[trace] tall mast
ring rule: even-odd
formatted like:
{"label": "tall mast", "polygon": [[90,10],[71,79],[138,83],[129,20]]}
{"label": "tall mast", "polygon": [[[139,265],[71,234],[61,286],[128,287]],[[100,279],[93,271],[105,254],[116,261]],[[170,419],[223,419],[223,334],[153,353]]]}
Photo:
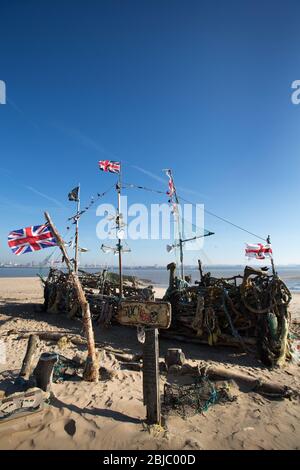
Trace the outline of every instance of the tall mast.
{"label": "tall mast", "polygon": [[[168,251],[175,247],[179,247],[180,253],[180,268],[181,278],[184,279],[184,270],[183,253],[183,249],[184,243],[188,242],[204,237],[209,236],[215,233],[208,231],[202,235],[197,235],[191,238],[183,239],[183,235],[182,231],[183,225],[183,214],[181,222],[180,219],[178,207],[180,205],[174,181],[172,171],[171,169],[164,170],[166,171],[169,178],[169,190],[168,194],[170,194],[170,200],[174,205],[173,195],[175,200],[176,206],[176,215],[178,232],[179,240],[178,244],[175,244],[171,246],[168,245]],[[182,225],[181,224],[182,221]]]}
{"label": "tall mast", "polygon": [[75,249],[74,264],[74,270],[77,275],[78,273],[78,266],[79,262],[78,258],[79,250],[79,222],[80,202],[80,182],[78,185],[77,210],[76,219],[75,242],[75,244],[74,251]]}
{"label": "tall mast", "polygon": [[123,294],[123,288],[122,267],[122,248],[121,239],[119,238],[120,234],[121,222],[120,218],[121,212],[121,164],[120,166],[120,170],[118,182],[117,181],[116,188],[118,196],[118,204],[116,221],[116,225],[117,235],[118,241],[117,246],[119,262],[119,297],[122,298]]}
{"label": "tall mast", "polygon": [[[181,224],[179,218],[179,212],[177,208],[177,220],[178,228],[179,240],[180,260],[181,279],[185,278],[184,277],[184,272],[183,253],[183,241],[181,228]],[[178,209],[179,203],[179,202],[175,184],[174,181],[173,175],[171,170],[169,170],[172,178],[173,184],[175,201]]]}

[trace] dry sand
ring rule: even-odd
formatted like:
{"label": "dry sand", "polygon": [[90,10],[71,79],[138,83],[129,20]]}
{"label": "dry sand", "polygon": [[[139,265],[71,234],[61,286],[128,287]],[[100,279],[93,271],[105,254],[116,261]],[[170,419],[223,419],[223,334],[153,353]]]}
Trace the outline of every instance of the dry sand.
{"label": "dry sand", "polygon": [[[45,410],[34,415],[16,419],[0,424],[0,449],[185,449],[189,450],[214,449],[300,449],[300,409],[298,400],[269,400],[256,393],[235,387],[234,392],[237,396],[237,402],[214,405],[205,413],[186,419],[176,416],[167,416],[164,428],[154,428],[149,431],[144,424],[145,409],[143,405],[141,372],[131,371],[120,368],[120,364],[111,354],[107,353],[101,364],[112,371],[112,377],[108,380],[103,380],[96,384],[75,380],[53,385],[55,398]],[[19,372],[26,347],[26,339],[18,339],[20,332],[51,331],[78,333],[82,330],[80,321],[72,321],[61,315],[52,315],[41,312],[38,304],[42,303],[42,288],[39,280],[31,278],[0,278],[0,338],[6,344],[7,363],[0,365],[0,389]],[[160,340],[160,352],[162,359],[168,347],[182,347],[190,363],[194,364],[200,360],[220,363],[229,369],[240,370],[252,376],[274,380],[299,390],[299,366],[288,364],[282,369],[271,371],[263,367],[255,358],[230,349],[219,349],[168,340]],[[141,353],[141,347],[137,340],[135,330],[117,326],[107,329],[95,328],[96,340],[130,353]],[[39,351],[55,351],[71,358],[77,353],[84,355],[85,347],[68,346],[61,351],[54,343],[40,341]],[[295,294],[291,308],[294,316],[300,317],[300,296]],[[165,380],[162,376],[161,388]],[[156,295],[161,298],[161,291]]]}

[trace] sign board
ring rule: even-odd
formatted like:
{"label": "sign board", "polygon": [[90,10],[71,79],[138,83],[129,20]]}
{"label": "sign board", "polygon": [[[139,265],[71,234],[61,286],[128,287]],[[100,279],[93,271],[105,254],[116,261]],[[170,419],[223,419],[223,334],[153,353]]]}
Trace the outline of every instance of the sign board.
{"label": "sign board", "polygon": [[132,301],[126,300],[120,302],[118,310],[117,320],[123,325],[146,326],[154,328],[158,328],[165,329],[169,328],[171,321],[171,305],[169,302],[161,301]]}

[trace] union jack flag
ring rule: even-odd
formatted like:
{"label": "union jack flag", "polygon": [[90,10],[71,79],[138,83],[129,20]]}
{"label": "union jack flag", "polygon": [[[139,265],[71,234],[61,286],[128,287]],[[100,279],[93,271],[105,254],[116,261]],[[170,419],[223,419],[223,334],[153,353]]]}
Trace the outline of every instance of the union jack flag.
{"label": "union jack flag", "polygon": [[8,244],[14,254],[18,255],[39,250],[45,248],[56,246],[57,242],[55,238],[48,225],[44,224],[45,225],[40,225],[28,227],[10,232],[8,236]]}
{"label": "union jack flag", "polygon": [[115,161],[103,160],[98,162],[100,170],[107,172],[116,173],[120,173],[120,170],[121,166],[120,162]]}

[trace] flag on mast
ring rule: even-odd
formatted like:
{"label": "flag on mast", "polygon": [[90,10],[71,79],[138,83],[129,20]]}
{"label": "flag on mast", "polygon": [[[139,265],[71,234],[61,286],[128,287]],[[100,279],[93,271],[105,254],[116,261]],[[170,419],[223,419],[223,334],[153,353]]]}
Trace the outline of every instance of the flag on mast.
{"label": "flag on mast", "polygon": [[175,188],[174,183],[172,175],[171,170],[167,169],[166,171],[166,175],[169,177],[168,188],[167,194],[172,200],[173,194],[174,196]]}
{"label": "flag on mast", "polygon": [[78,195],[79,197],[79,186],[78,186],[74,188],[70,191],[68,195],[68,199],[69,201],[73,201],[78,202],[79,200]]}
{"label": "flag on mast", "polygon": [[119,174],[121,169],[121,163],[116,161],[104,160],[102,160],[98,162],[99,168],[101,171],[115,173]]}
{"label": "flag on mast", "polygon": [[254,258],[259,260],[263,260],[267,257],[272,258],[272,249],[271,244],[266,244],[258,243],[256,244],[246,244],[245,253],[246,257],[250,258]]}
{"label": "flag on mast", "polygon": [[26,253],[40,250],[46,248],[50,247],[57,246],[57,242],[48,224],[43,224],[45,225],[32,226],[21,229],[15,230],[9,233],[8,238],[8,244],[14,254],[19,255]]}

